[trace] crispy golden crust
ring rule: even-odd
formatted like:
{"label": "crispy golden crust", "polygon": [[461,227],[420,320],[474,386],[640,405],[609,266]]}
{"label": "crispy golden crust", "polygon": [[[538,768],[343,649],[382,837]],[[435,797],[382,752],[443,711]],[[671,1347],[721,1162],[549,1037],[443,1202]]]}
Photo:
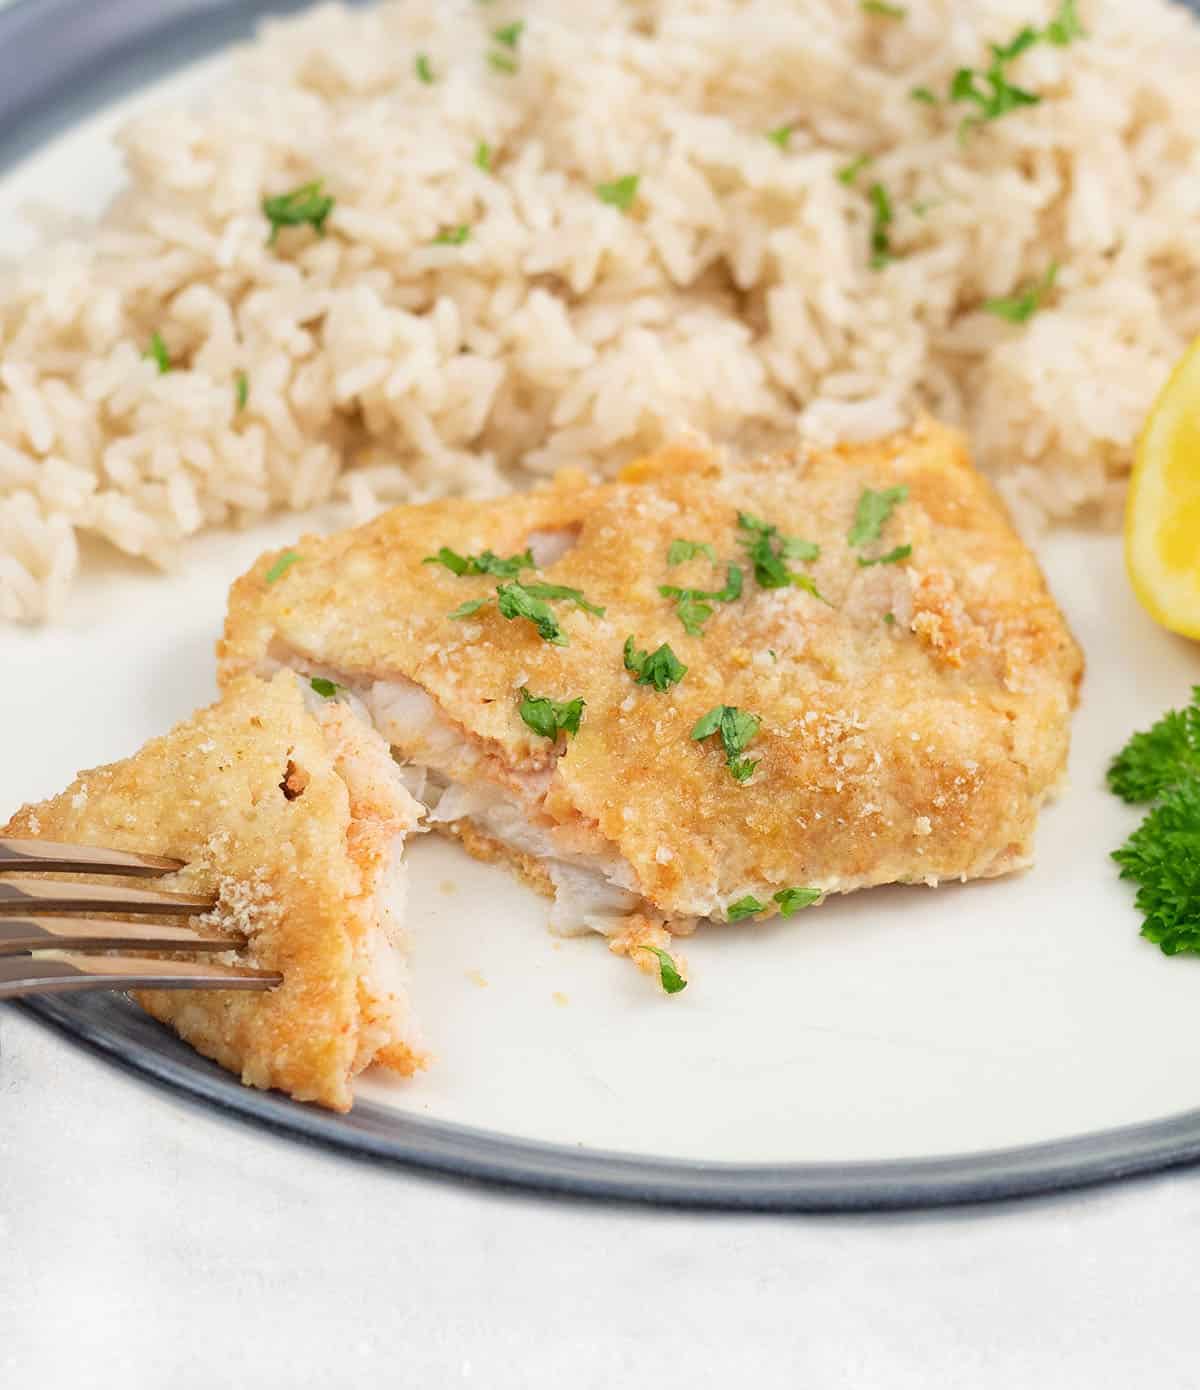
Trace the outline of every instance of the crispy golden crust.
{"label": "crispy golden crust", "polygon": [[[1062,775],[1082,658],[1035,565],[989,485],[971,468],[960,436],[927,421],[905,436],[810,457],[722,461],[696,449],[674,449],[632,466],[618,483],[593,488],[569,478],[542,492],[488,502],[449,501],[396,509],[359,529],[297,544],[302,560],[268,586],[269,554],[235,585],[220,657],[223,678],[282,659],[321,665],[360,681],[405,678],[425,688],[450,722],[510,771],[555,766],[544,808],[559,821],[584,826],[631,864],[645,899],[668,914],[705,914],[753,886],[813,885],[833,892],[889,881],[924,881],[1002,873],[1026,860],[1038,808]],[[571,645],[550,646],[527,621],[504,621],[492,605],[464,623],[446,615],[465,600],[491,594],[496,581],[421,563],[440,546],[508,555],[524,550],[531,532],[577,531],[575,545],[537,578],[578,588],[608,611],[601,619],[560,602],[553,605]],[[758,588],[739,541],[739,508],[823,547],[819,560],[805,566],[829,604],[797,588]],[[698,717],[720,702],[761,715],[762,729],[749,752],[762,759],[754,779],[740,786],[729,774],[716,741],[688,737]],[[863,567],[846,540],[862,490],[898,485],[909,489],[868,556],[911,544],[908,562]],[[517,717],[517,693],[520,685],[553,698],[586,697],[584,723],[561,757]],[[717,606],[701,637],[687,635],[659,584],[720,589],[728,560],[742,563],[747,581],[741,601]],[[634,685],[622,662],[622,644],[630,634],[647,651],[667,641],[690,670],[669,695]],[[666,550],[674,538],[711,542],[723,561],[718,571],[702,556],[668,569]]]}
{"label": "crispy golden crust", "polygon": [[[220,893],[217,923],[249,929],[251,944],[240,960],[283,973],[284,983],[272,993],[146,992],[137,996],[141,1005],[203,1053],[260,1088],[274,1088],[341,1111],[351,1106],[351,1076],[371,1057],[363,1055],[363,1035],[375,1026],[378,1059],[410,1071],[420,1057],[395,1031],[391,1002],[373,993],[363,975],[368,933],[379,925],[374,890],[390,839],[413,825],[410,799],[360,777],[353,780],[355,805],[340,763],[355,754],[353,744],[306,712],[295,678],[284,674],[267,684],[246,676],[231,682],[223,699],[124,761],[82,773],[62,796],[19,810],[2,832],[170,855],[188,861],[189,868],[163,882],[164,886]],[[371,1016],[390,1013],[386,1028]]]}

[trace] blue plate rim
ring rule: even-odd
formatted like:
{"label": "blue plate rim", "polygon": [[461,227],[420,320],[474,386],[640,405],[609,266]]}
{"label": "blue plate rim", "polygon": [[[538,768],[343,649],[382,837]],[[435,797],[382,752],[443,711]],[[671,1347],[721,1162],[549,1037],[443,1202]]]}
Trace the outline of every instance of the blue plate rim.
{"label": "blue plate rim", "polygon": [[[683,1207],[780,1211],[861,1211],[929,1208],[1061,1192],[1200,1161],[1200,1109],[1141,1124],[1025,1146],[927,1158],[837,1163],[756,1164],[699,1162],[553,1145],[410,1115],[363,1100],[345,1116],[244,1087],[124,999],[111,995],[25,1001],[18,1007],[94,1054],[196,1100],[269,1129],[363,1157],[537,1191]],[[18,0],[0,13],[0,173],[111,99],[250,33],[260,19],[305,8],[306,0]]]}

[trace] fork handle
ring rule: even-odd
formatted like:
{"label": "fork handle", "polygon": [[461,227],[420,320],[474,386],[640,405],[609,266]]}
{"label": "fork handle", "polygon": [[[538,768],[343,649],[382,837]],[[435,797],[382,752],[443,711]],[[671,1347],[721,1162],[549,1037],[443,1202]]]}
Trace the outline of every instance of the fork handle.
{"label": "fork handle", "polygon": [[267,990],[282,984],[282,977],[275,973],[209,963],[200,963],[121,956],[95,956],[64,951],[49,951],[23,956],[0,957],[0,1000],[18,998],[36,994],[54,994],[99,989],[188,989]]}

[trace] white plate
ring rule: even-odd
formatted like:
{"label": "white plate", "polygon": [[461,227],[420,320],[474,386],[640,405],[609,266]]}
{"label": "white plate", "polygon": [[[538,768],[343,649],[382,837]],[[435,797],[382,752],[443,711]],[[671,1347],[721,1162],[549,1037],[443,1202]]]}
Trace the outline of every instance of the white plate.
{"label": "white plate", "polygon": [[[455,846],[430,839],[413,845],[412,987],[437,1064],[409,1083],[367,1076],[360,1087],[370,1125],[405,1133],[408,1147],[358,1143],[353,1125],[325,1115],[293,1126],[372,1151],[424,1157],[407,1117],[469,1126],[486,1149],[490,1136],[693,1163],[691,1197],[725,1164],[846,1166],[1017,1148],[1176,1117],[1200,1104],[1197,963],[1168,959],[1139,938],[1130,894],[1108,857],[1138,819],[1104,790],[1103,769],[1129,733],[1185,699],[1200,675],[1199,649],[1159,632],[1131,599],[1116,538],[1058,533],[1040,548],[1052,586],[1087,654],[1089,669],[1075,726],[1069,793],[1042,818],[1035,869],[1008,880],[954,887],[882,889],[834,901],[790,921],[702,930],[687,945],[693,980],[684,994],[665,1000],[598,939],[558,941],[545,930],[546,905],[499,869],[474,864]],[[112,557],[90,565],[63,626],[43,631],[0,631],[4,721],[0,721],[1,813],[61,789],[77,769],[126,755],[214,694],[212,653],[228,583],[263,549],[315,524],[291,517],[251,533],[207,537],[187,549],[185,574],[164,578]],[[0,182],[0,250],[20,246],[13,208],[33,195],[91,212],[119,180],[119,164],[104,141],[123,110],[107,111],[42,149]],[[74,1005],[54,1011],[104,1047],[104,1028],[134,1028],[138,1037],[112,1049],[126,1056],[157,1049],[171,1064],[137,1063],[186,1085],[186,1061],[155,1027]],[[197,1060],[195,1088],[282,1125],[301,1107],[252,1101]],[[1200,1122],[1188,1117],[1168,1130],[1148,1132],[1162,1160],[1193,1152]],[[1055,1181],[1078,1180],[1084,1169],[1058,1154]],[[449,1164],[479,1172],[496,1171],[483,1159]],[[638,1190],[631,1184],[592,1182],[592,1190]],[[1110,1171],[1129,1148],[1109,1147]]]}

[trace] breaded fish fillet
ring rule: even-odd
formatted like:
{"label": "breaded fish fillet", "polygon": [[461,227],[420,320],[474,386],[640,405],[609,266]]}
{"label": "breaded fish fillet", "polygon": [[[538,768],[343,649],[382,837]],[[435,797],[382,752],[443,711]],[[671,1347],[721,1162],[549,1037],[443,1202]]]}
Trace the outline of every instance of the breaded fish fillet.
{"label": "breaded fish fillet", "polygon": [[268,993],[154,991],[136,995],[141,1005],[199,1050],[256,1087],[279,1089],[337,1110],[350,1109],[352,1077],[373,1061],[407,1074],[423,1062],[406,1001],[403,966],[390,945],[397,935],[395,880],[403,837],[415,828],[422,809],[404,789],[385,742],[345,706],[307,694],[294,676],[283,672],[268,684],[247,675],[230,681],[224,697],[126,760],[82,773],[62,796],[20,810],[0,833],[171,855],[188,862],[185,871],[160,881],[164,887],[218,894],[218,908],[205,921],[246,933],[250,944],[237,960],[283,973],[283,985]]}
{"label": "breaded fish fillet", "polygon": [[930,422],[892,440],[810,456],[727,459],[680,446],[632,465],[617,483],[597,487],[568,476],[542,491],[485,502],[451,501],[396,508],[367,525],[265,557],[234,586],[219,664],[224,681],[285,666],[336,681],[405,760],[429,772],[425,801],[478,854],[502,853],[556,894],[556,926],[626,932],[628,919],[687,931],[697,918],[728,920],[792,910],[814,896],[892,882],[927,883],[1001,874],[1028,863],[1037,811],[1063,775],[1082,658],[1036,566],[989,485],[972,469],[959,436]]}

